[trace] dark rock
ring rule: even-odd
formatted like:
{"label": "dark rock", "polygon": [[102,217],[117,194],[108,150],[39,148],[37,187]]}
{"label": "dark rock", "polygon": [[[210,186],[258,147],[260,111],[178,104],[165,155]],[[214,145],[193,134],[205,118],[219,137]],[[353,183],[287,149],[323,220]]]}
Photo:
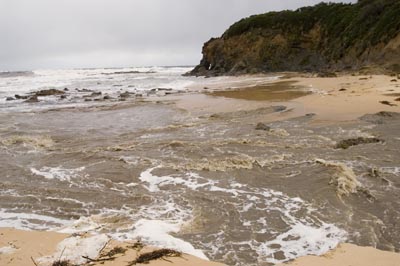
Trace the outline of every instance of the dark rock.
{"label": "dark rock", "polygon": [[69,91],[69,89],[68,88],[64,88],[64,91]]}
{"label": "dark rock", "polygon": [[54,89],[48,89],[46,90],[41,90],[34,93],[34,95],[39,96],[45,96],[60,95],[65,93],[65,92],[60,90]]}
{"label": "dark rock", "polygon": [[131,94],[130,93],[126,91],[127,92],[122,93],[119,95],[121,99],[122,98],[127,98],[131,96]]}
{"label": "dark rock", "polygon": [[93,97],[99,96],[102,95],[102,92],[94,92],[90,95]]}
{"label": "dark rock", "polygon": [[12,97],[8,97],[7,96],[6,101],[12,101],[16,99]]}
{"label": "dark rock", "polygon": [[393,104],[388,101],[384,100],[385,101],[380,101],[380,103],[385,105],[392,106],[396,106],[396,104]]}
{"label": "dark rock", "polygon": [[369,114],[365,115],[360,118],[363,122],[364,121],[376,124],[383,124],[390,121],[396,120],[400,120],[400,113],[394,112],[380,111],[382,112],[380,112],[373,114]]}
{"label": "dark rock", "polygon": [[397,82],[397,79],[392,79],[391,82]]}
{"label": "dark rock", "polygon": [[377,138],[371,138],[357,137],[359,138],[348,139],[339,141],[336,145],[335,148],[338,149],[346,149],[352,146],[357,146],[355,145],[374,143],[379,143],[383,142],[383,141]]}
{"label": "dark rock", "polygon": [[336,73],[332,72],[321,72],[316,76],[324,78],[337,77]]}
{"label": "dark rock", "polygon": [[260,130],[269,131],[271,130],[270,126],[269,126],[265,124],[260,122],[260,123],[257,124],[255,128],[256,130]]}
{"label": "dark rock", "polygon": [[30,97],[24,102],[29,103],[35,103],[39,102],[38,97],[37,95],[34,95]]}
{"label": "dark rock", "polygon": [[340,91],[346,91],[348,89],[343,88],[341,89],[338,90]]}
{"label": "dark rock", "polygon": [[92,101],[92,99],[87,98],[83,100],[87,102]]}
{"label": "dark rock", "polygon": [[60,99],[66,99],[67,97],[67,95],[62,95],[61,94]]}
{"label": "dark rock", "polygon": [[103,98],[104,100],[108,100],[113,99],[111,96],[107,95],[106,94]]}
{"label": "dark rock", "polygon": [[288,108],[285,106],[274,106],[272,107],[274,111],[275,112],[279,112],[284,111]]}
{"label": "dark rock", "polygon": [[25,95],[23,96],[16,94],[15,97],[17,99],[27,99],[30,97]]}
{"label": "dark rock", "polygon": [[400,101],[400,96],[399,98],[397,98],[393,101]]}
{"label": "dark rock", "polygon": [[210,89],[207,87],[202,88],[205,90],[206,90]]}

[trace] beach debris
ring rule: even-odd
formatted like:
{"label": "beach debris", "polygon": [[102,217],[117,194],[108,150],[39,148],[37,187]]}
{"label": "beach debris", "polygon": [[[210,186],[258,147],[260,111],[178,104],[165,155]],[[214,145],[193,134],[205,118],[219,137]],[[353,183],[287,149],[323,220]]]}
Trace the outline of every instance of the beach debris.
{"label": "beach debris", "polygon": [[6,101],[12,101],[16,99],[12,97],[8,97],[7,96]]}
{"label": "beach debris", "polygon": [[171,262],[165,258],[176,257],[181,257],[182,253],[181,252],[170,249],[161,249],[150,252],[144,253],[138,256],[135,260],[128,264],[128,266],[130,266],[138,264],[138,263],[147,264],[151,261],[161,259]]}
{"label": "beach debris", "polygon": [[399,98],[397,98],[393,101],[400,101],[400,96]]}
{"label": "beach debris", "polygon": [[335,149],[348,149],[349,147],[358,145],[363,144],[377,143],[381,143],[384,142],[380,139],[372,137],[374,138],[357,137],[359,138],[354,138],[342,140],[338,142],[335,146]]}
{"label": "beach debris", "polygon": [[348,89],[342,88],[340,89],[338,90],[340,91],[346,91]]}
{"label": "beach debris", "polygon": [[393,80],[389,80],[392,82],[397,82],[397,79],[391,79]]}
{"label": "beach debris", "polygon": [[259,130],[270,131],[271,129],[271,127],[261,122],[257,124],[255,128],[255,130]]}
{"label": "beach debris", "polygon": [[396,106],[396,104],[393,104],[388,101],[384,100],[385,101],[380,101],[380,103],[385,105],[392,106]]}

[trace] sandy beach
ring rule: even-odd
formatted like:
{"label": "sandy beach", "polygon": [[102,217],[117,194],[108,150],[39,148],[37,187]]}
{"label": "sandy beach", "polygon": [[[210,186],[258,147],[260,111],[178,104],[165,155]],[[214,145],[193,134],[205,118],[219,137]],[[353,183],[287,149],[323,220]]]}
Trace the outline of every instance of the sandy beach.
{"label": "sandy beach", "polygon": [[349,265],[354,266],[397,266],[400,261],[400,253],[395,253],[382,251],[369,247],[360,247],[355,245],[349,244],[340,244],[337,248],[321,256],[308,256],[297,259],[292,262],[279,265],[282,266],[288,265],[297,266],[317,266],[321,265],[328,266]]}
{"label": "sandy beach", "polygon": [[[25,231],[7,228],[2,228],[0,231],[0,265],[9,266],[36,265],[43,266],[51,265],[57,261],[69,261],[73,265],[77,264],[82,265],[126,266],[130,264],[142,254],[153,251],[158,249],[142,246],[133,247],[135,243],[125,243],[109,240],[104,245],[100,246],[101,250],[100,253],[95,243],[91,243],[96,247],[93,253],[92,247],[79,245],[83,242],[76,241],[72,242],[68,245],[63,245],[66,240],[77,237],[69,235],[53,232]],[[206,266],[223,266],[223,264],[206,261],[186,254],[166,256],[162,258],[151,260],[147,263],[137,263],[137,265],[153,265],[157,266],[174,265],[183,266],[183,265]],[[90,235],[78,237],[83,241],[92,237]],[[119,247],[119,252],[109,256],[111,250],[117,250],[116,247]],[[89,254],[93,254],[99,252],[99,254],[91,257]],[[82,256],[88,256],[91,260],[82,258]]]}
{"label": "sandy beach", "polygon": [[[229,112],[235,110],[246,110],[258,108],[272,104],[286,104],[291,112],[284,113],[292,117],[309,113],[319,114],[317,120],[328,122],[354,120],[367,113],[375,113],[381,111],[391,111],[396,112],[400,111],[400,81],[397,76],[381,75],[353,75],[347,74],[336,77],[316,77],[309,75],[277,73],[279,80],[269,80],[268,77],[252,76],[245,77],[241,79],[234,78],[231,84],[228,80],[226,85],[220,84],[207,84],[206,90],[198,85],[190,89],[196,92],[202,92],[202,95],[185,96],[177,102],[177,106],[193,112]],[[268,90],[264,89],[269,86],[274,88]],[[220,96],[218,97],[206,97],[208,96]],[[288,117],[280,117],[284,119]]]}

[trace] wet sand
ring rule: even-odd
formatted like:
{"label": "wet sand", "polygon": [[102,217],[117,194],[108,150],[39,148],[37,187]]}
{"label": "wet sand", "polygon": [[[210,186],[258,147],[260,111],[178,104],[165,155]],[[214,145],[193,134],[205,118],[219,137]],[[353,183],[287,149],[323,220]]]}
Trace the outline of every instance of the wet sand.
{"label": "wet sand", "polygon": [[400,262],[400,254],[378,250],[371,247],[360,247],[355,245],[349,244],[340,244],[337,248],[321,256],[308,256],[297,259],[292,262],[284,264],[280,264],[279,266],[322,266],[320,265],[329,266],[343,266],[347,265],[356,266],[398,266]]}
{"label": "wet sand", "polygon": [[205,94],[212,96],[252,101],[284,102],[292,100],[306,95],[311,94],[311,92],[303,89],[301,86],[294,86],[295,82],[291,81],[280,81],[274,82],[268,84],[252,86],[253,87],[244,87],[239,89],[231,90],[218,90]]}

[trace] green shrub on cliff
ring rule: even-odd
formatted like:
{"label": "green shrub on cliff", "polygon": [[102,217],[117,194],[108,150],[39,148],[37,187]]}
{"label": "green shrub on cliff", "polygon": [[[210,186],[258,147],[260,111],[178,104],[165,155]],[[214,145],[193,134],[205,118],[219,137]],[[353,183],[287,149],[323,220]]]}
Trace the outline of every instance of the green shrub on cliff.
{"label": "green shrub on cliff", "polygon": [[[384,65],[388,69],[392,69],[400,59],[400,52],[395,38],[400,35],[400,0],[360,0],[355,4],[333,3],[321,3],[311,7],[305,7],[292,11],[288,10],[255,15],[243,19],[233,24],[220,38],[212,39],[203,46],[203,58],[201,64],[194,69],[191,74],[209,74],[213,75],[273,71],[294,71],[359,69],[364,66],[371,65]],[[391,42],[391,47],[387,45]]]}

